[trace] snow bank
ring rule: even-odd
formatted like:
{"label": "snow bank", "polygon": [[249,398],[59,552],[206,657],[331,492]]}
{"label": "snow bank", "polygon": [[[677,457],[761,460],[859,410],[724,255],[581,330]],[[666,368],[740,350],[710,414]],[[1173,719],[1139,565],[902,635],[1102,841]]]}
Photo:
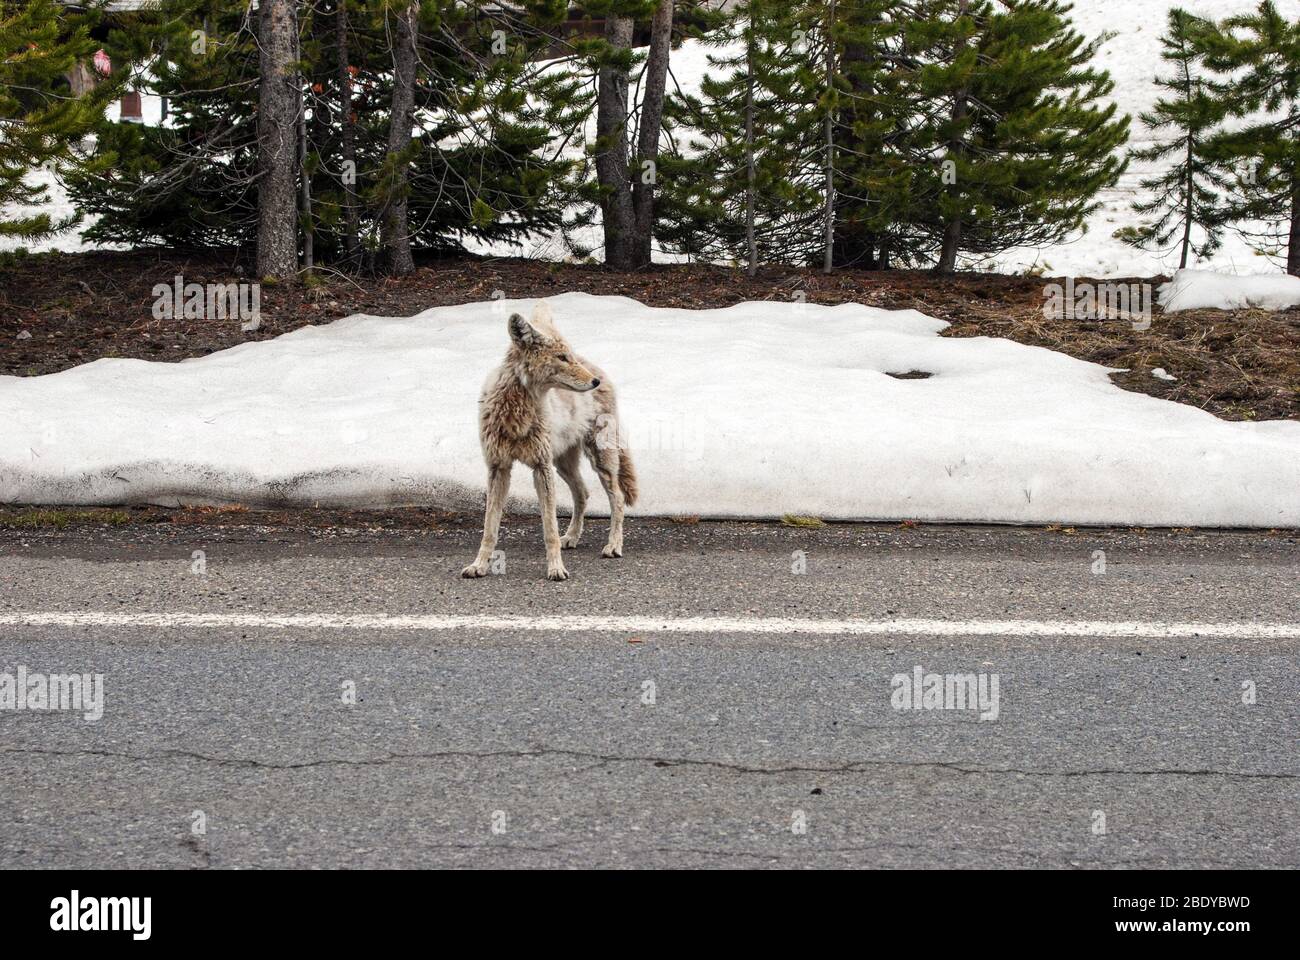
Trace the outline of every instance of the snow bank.
{"label": "snow bank", "polygon": [[[1201,410],[1119,390],[1100,366],[1002,339],[938,337],[944,323],[915,312],[766,302],[706,311],[649,308],[629,299],[569,293],[550,300],[560,328],[580,352],[605,368],[619,389],[624,423],[645,493],[636,513],[774,517],[791,511],[833,518],[1191,525],[1300,526],[1300,422],[1227,423]],[[87,504],[243,501],[257,504],[424,505],[479,509],[485,476],[477,438],[476,401],[483,380],[505,351],[507,313],[531,308],[533,301],[499,301],[435,309],[404,319],[356,316],[176,364],[109,358],[51,376],[0,379],[0,501]],[[519,467],[512,491],[519,506],[535,503],[527,470]],[[930,378],[896,379],[888,373],[929,372]]]}
{"label": "snow bank", "polygon": [[1184,269],[1176,272],[1168,283],[1161,285],[1158,292],[1159,303],[1168,312],[1196,309],[1220,309],[1224,310],[1254,308],[1277,311],[1300,304],[1300,278],[1284,275],[1236,276],[1201,270]]}

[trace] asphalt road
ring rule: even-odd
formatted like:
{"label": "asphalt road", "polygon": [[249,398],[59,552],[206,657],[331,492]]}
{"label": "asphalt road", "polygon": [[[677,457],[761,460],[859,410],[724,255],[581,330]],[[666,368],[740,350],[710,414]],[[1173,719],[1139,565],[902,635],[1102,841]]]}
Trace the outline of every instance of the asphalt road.
{"label": "asphalt road", "polygon": [[[1294,534],[1057,532],[1012,529],[856,526],[803,530],[756,524],[681,525],[632,519],[624,560],[600,560],[601,520],[566,558],[572,580],[547,583],[535,519],[507,522],[505,574],[467,582],[457,576],[477,545],[472,522],[423,532],[200,529],[166,525],[0,536],[0,674],[103,674],[103,718],[89,723],[81,712],[4,709],[0,687],[0,867],[1095,867],[1300,867],[1300,637],[1250,625],[1300,623],[1300,541]],[[982,675],[997,709],[896,709],[896,691],[918,666],[924,673]],[[1010,620],[1029,623],[1240,624],[1239,636],[1104,635],[1037,636],[995,625]],[[865,634],[827,634],[770,627],[774,619],[912,624]],[[275,625],[273,615],[369,614],[369,626]],[[248,614],[237,626],[142,620],[144,614]],[[684,617],[729,617],[728,631],[661,632]],[[383,616],[466,617],[461,626],[406,627]],[[550,618],[599,617],[598,629],[562,629]],[[474,617],[517,616],[512,627],[477,622]],[[915,623],[937,620],[960,625],[941,633]]]}

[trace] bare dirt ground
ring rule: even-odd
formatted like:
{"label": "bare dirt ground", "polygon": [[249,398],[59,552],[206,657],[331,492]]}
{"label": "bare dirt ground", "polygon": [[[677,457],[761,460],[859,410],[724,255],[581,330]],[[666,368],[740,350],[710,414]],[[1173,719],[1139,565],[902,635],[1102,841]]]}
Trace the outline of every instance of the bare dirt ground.
{"label": "bare dirt ground", "polygon": [[[1046,320],[1043,315],[1044,287],[1051,278],[978,274],[938,277],[922,271],[843,271],[827,276],[810,269],[767,269],[753,279],[736,269],[696,265],[662,266],[635,274],[608,270],[604,266],[468,256],[424,261],[411,277],[354,279],[327,272],[312,284],[262,285],[260,329],[245,334],[236,320],[155,320],[153,287],[183,275],[186,283],[223,283],[248,280],[234,251],[48,253],[0,264],[0,375],[31,376],[52,373],[107,356],[177,361],[360,312],[404,317],[435,306],[485,300],[499,290],[510,298],[544,296],[570,291],[629,296],[650,305],[695,308],[723,307],[750,300],[790,300],[801,294],[810,303],[856,302],[888,309],[914,309],[950,322],[946,336],[995,336],[1046,347],[1123,371],[1112,378],[1123,388],[1196,406],[1230,420],[1300,419],[1300,311],[1195,311],[1166,315],[1157,310],[1150,328],[1139,332],[1126,321]],[[1151,375],[1159,367],[1177,379],[1165,381]],[[1130,282],[1160,282],[1165,278],[1136,278]]]}

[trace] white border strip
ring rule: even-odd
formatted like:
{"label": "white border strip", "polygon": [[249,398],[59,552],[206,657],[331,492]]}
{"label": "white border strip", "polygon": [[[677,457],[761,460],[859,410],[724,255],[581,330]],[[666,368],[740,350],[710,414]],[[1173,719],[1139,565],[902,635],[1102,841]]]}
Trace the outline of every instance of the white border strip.
{"label": "white border strip", "polygon": [[553,632],[798,634],[803,635],[904,635],[937,636],[1166,638],[1193,637],[1226,638],[1300,638],[1300,623],[1264,622],[1195,623],[1191,622],[1108,621],[895,619],[891,620],[722,617],[670,617],[626,615],[586,616],[323,614],[56,612],[0,613],[0,626],[187,628],[347,629],[391,631],[487,630]]}

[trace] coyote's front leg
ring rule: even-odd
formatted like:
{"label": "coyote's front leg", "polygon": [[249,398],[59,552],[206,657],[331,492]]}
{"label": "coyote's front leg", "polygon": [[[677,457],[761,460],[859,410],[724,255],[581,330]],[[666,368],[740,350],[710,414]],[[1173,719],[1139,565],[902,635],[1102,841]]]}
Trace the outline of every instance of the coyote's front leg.
{"label": "coyote's front leg", "polygon": [[561,581],[569,578],[561,556],[561,544],[556,513],[556,493],[555,474],[548,456],[534,470],[534,482],[541,510],[547,558],[547,576],[550,580]]}
{"label": "coyote's front leg", "polygon": [[475,561],[462,570],[462,576],[466,578],[477,578],[485,576],[489,573],[492,554],[496,547],[500,522],[508,492],[511,469],[511,465],[489,465],[487,497],[483,534],[479,551]]}

